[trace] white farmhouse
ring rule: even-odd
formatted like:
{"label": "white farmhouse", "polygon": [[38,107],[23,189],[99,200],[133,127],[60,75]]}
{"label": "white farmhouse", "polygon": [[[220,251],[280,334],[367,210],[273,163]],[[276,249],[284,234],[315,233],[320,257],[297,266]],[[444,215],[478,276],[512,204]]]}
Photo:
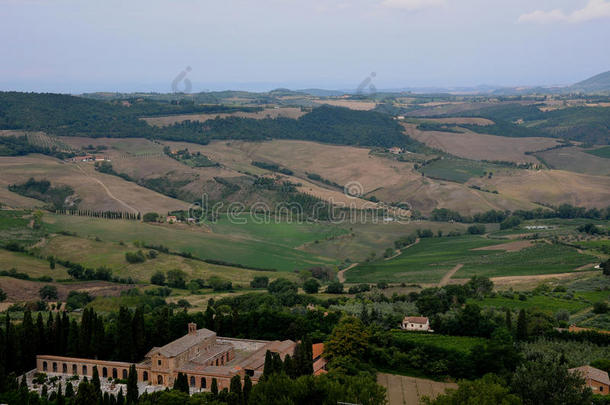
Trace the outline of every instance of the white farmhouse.
{"label": "white farmhouse", "polygon": [[413,331],[419,331],[434,332],[430,327],[429,319],[426,317],[404,317],[401,326],[402,330]]}

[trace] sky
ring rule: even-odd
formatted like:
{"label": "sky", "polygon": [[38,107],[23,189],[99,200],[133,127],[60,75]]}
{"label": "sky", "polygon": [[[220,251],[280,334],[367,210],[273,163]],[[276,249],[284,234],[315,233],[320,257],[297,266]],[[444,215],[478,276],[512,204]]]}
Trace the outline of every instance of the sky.
{"label": "sky", "polygon": [[354,89],[374,72],[372,82],[377,89],[423,87],[564,85],[573,83],[610,69],[610,0],[165,0],[103,0],[0,0],[0,90],[76,93],[99,91],[148,91],[171,92],[173,80],[188,67],[185,77],[192,83],[191,91],[222,90],[226,89],[260,91],[281,87],[292,88]]}

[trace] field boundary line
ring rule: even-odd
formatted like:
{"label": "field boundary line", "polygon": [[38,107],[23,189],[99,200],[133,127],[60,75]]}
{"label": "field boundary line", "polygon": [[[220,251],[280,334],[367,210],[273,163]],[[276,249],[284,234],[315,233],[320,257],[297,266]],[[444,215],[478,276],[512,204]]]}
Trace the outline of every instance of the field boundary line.
{"label": "field boundary line", "polygon": [[398,256],[403,253],[403,251],[419,243],[420,242],[420,238],[416,238],[415,242],[400,249],[393,255],[389,257],[384,259],[386,261],[390,260]]}
{"label": "field boundary line", "polygon": [[439,284],[439,288],[448,284],[452,276],[464,266],[463,264],[457,264],[457,265],[446,273],[440,281]]}
{"label": "field boundary line", "polygon": [[349,270],[357,266],[360,263],[354,263],[352,264],[346,268],[338,272],[337,275],[338,280],[340,283],[344,283],[345,281],[345,277],[344,273]]}

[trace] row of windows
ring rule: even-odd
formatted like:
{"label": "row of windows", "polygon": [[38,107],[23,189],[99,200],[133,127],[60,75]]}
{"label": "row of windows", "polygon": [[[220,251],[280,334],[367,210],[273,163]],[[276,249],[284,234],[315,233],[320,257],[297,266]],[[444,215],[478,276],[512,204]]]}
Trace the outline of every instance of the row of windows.
{"label": "row of windows", "polygon": [[[72,368],[71,370],[72,374],[78,375],[78,367],[76,364],[72,364]],[[108,370],[106,367],[102,367],[102,377],[107,379],[108,375]],[[52,366],[52,372],[58,373],[58,363],[53,361]],[[82,365],[81,371],[83,375],[88,375],[88,369],[87,365]],[[118,378],[118,372],[117,368],[112,368],[111,372],[112,374],[112,378]],[[122,369],[121,376],[122,379],[127,379],[128,373],[127,369]],[[67,374],[68,372],[68,366],[66,363],[62,363],[62,373]],[[144,371],[142,375],[142,381],[148,381],[148,372]],[[46,361],[43,361],[43,371],[48,371],[48,365]]]}

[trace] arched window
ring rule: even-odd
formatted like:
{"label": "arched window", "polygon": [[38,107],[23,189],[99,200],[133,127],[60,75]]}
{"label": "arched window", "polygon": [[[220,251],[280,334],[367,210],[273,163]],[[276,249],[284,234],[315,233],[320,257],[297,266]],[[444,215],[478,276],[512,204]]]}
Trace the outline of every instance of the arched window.
{"label": "arched window", "polygon": [[148,373],[149,372],[145,371],[143,373],[143,381],[148,381]]}
{"label": "arched window", "polygon": [[43,361],[43,371],[47,371],[48,370],[48,366],[46,361]]}
{"label": "arched window", "polygon": [[102,370],[102,376],[105,378],[109,377],[108,376],[108,372],[106,367],[103,367]]}
{"label": "arched window", "polygon": [[201,387],[202,389],[206,388],[206,379],[207,378],[203,377],[201,379]]}
{"label": "arched window", "polygon": [[191,387],[195,387],[196,381],[195,377],[193,376],[191,376],[190,379],[190,385]]}
{"label": "arched window", "polygon": [[78,374],[77,366],[78,365],[74,364],[72,366],[72,372],[74,375]]}
{"label": "arched window", "polygon": [[216,366],[220,365],[219,364],[219,359],[216,359]]}
{"label": "arched window", "polygon": [[123,379],[127,379],[128,377],[128,373],[126,369],[123,369],[122,372],[122,377]]}
{"label": "arched window", "polygon": [[82,367],[82,373],[83,375],[87,375],[87,367],[88,366],[84,365]]}
{"label": "arched window", "polygon": [[66,374],[67,372],[67,365],[68,364],[64,363],[62,365],[62,373]]}
{"label": "arched window", "polygon": [[118,373],[116,368],[113,368],[112,371],[112,376],[114,379],[118,378]]}
{"label": "arched window", "polygon": [[157,380],[158,384],[162,385],[163,383],[163,377],[162,375],[158,375]]}
{"label": "arched window", "polygon": [[58,363],[54,362],[52,364],[52,370],[53,372],[57,372],[57,364]]}

